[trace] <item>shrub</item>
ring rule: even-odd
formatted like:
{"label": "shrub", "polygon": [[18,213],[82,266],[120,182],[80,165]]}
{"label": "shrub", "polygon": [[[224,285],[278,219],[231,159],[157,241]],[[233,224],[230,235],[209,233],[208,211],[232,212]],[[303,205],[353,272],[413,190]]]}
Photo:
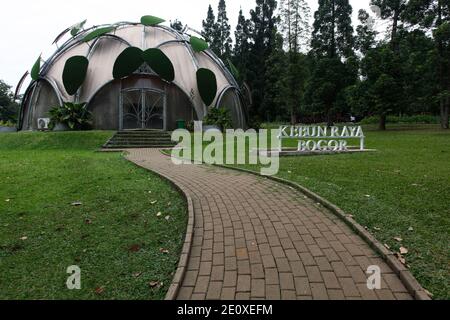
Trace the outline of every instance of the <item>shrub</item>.
{"label": "shrub", "polygon": [[1,121],[0,119],[0,127],[16,127],[16,123],[15,125],[12,121]]}
{"label": "shrub", "polygon": [[226,129],[231,128],[233,127],[232,122],[232,120],[229,109],[223,107],[221,108],[214,108],[209,111],[207,116],[204,118],[203,123],[206,125],[213,125],[218,127],[223,131]]}
{"label": "shrub", "polygon": [[66,125],[73,130],[83,130],[90,129],[92,125],[92,114],[87,109],[86,103],[77,104],[73,103],[67,102],[63,106],[59,106],[52,108],[49,112],[50,120],[50,128],[54,128],[55,125],[59,123]]}
{"label": "shrub", "polygon": [[[430,115],[414,115],[412,116],[401,116],[403,117],[395,116],[387,116],[387,122],[389,124],[439,124],[439,117]],[[380,120],[379,121],[379,116],[373,116],[363,119],[359,124],[367,125],[374,124],[378,124]]]}

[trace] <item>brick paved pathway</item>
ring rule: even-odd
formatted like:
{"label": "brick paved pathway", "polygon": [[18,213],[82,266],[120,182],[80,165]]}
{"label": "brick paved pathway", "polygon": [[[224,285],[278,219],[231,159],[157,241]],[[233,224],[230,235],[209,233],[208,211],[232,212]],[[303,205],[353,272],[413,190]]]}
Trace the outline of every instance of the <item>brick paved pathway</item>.
{"label": "brick paved pathway", "polygon": [[[131,150],[127,158],[141,166],[168,176],[192,198],[195,218],[192,248],[184,280],[178,294],[178,299],[366,299],[412,299],[403,284],[386,263],[358,236],[338,218],[297,191],[277,182],[241,172],[203,165],[198,166],[190,165],[176,166],[157,150],[142,149]],[[370,265],[379,265],[383,271],[382,290],[372,291],[367,289],[365,272]]]}

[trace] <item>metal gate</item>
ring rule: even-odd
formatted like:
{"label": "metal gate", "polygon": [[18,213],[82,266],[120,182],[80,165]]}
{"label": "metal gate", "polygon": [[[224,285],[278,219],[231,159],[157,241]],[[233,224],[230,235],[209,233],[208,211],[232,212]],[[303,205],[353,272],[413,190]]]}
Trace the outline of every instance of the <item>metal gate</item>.
{"label": "metal gate", "polygon": [[120,104],[121,110],[120,130],[152,129],[165,130],[165,113],[166,105],[165,92],[163,91],[152,89],[128,89],[122,91]]}

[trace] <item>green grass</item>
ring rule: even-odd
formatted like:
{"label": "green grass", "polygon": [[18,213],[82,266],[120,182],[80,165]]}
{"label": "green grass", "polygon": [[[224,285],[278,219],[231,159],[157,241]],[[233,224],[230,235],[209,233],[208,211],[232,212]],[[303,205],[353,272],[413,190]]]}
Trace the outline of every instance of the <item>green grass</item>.
{"label": "green grass", "polygon": [[[389,131],[383,132],[374,130],[375,126],[365,126],[366,140],[366,147],[378,151],[359,154],[348,154],[321,156],[285,157],[280,159],[280,170],[278,176],[298,183],[306,187],[340,207],[373,233],[380,242],[387,245],[395,252],[402,246],[410,251],[405,257],[409,268],[421,284],[433,294],[435,299],[450,299],[450,132],[441,130],[435,125],[419,125],[403,124],[389,126]],[[283,147],[296,147],[296,141],[284,140]],[[245,165],[240,167],[260,172],[259,166]],[[279,123],[265,126],[271,128],[279,128]],[[395,241],[396,237],[401,237],[403,242]],[[358,145],[359,141],[353,140],[351,144]]]}
{"label": "green grass", "polygon": [[[25,133],[0,135],[0,299],[163,299],[177,266],[187,222],[187,217],[184,200],[169,184],[153,174],[137,167],[127,161],[118,153],[99,153],[94,151],[111,136],[111,132],[88,132],[84,133]],[[82,290],[69,291],[66,287],[66,268],[72,265],[80,265]],[[149,282],[163,282],[162,287],[150,287]],[[161,248],[169,250],[168,254],[159,252]],[[82,206],[71,206],[75,202],[81,202]],[[157,218],[157,212],[162,212],[164,216]],[[164,218],[170,216],[169,222]]]}

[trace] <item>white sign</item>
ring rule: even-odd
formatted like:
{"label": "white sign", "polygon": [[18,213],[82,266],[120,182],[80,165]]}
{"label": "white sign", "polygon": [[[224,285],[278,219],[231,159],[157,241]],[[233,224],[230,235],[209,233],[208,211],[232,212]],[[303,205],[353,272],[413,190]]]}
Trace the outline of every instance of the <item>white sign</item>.
{"label": "white sign", "polygon": [[349,150],[348,139],[360,139],[360,150],[365,151],[365,137],[361,126],[328,127],[326,126],[282,126],[278,137],[280,140],[285,139],[294,139],[298,140],[298,152],[343,152]]}

